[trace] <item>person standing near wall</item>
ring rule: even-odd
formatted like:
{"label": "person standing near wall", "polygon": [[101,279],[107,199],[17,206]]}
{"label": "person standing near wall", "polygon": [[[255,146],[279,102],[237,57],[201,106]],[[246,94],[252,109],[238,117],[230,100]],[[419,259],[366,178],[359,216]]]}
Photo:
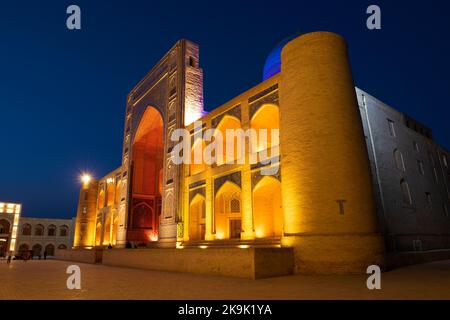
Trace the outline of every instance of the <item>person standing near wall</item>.
{"label": "person standing near wall", "polygon": [[11,262],[12,257],[12,253],[11,250],[8,254],[7,260],[7,264],[10,264]]}

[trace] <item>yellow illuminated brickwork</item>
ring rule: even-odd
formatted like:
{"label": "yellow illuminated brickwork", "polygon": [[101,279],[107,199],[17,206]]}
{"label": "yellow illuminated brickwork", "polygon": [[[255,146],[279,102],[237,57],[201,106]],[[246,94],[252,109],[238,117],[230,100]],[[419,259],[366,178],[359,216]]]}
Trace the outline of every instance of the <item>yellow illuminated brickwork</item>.
{"label": "yellow illuminated brickwork", "polygon": [[[376,216],[369,162],[364,137],[345,40],[336,34],[324,32],[317,32],[304,35],[288,43],[282,51],[282,66],[280,88],[281,137],[280,137],[282,185],[282,195],[284,222],[284,244],[301,248],[296,255],[297,265],[303,271],[318,272],[329,269],[348,271],[359,269],[360,273],[368,263],[382,264],[383,246],[381,238],[377,233]],[[339,201],[344,203],[344,215],[340,211]]]}
{"label": "yellow illuminated brickwork", "polygon": [[[200,155],[200,162],[175,166],[162,155],[174,146],[168,142],[169,136],[163,136],[163,128],[176,129],[172,111],[173,104],[169,103],[166,117],[151,106],[142,112],[136,136],[125,134],[125,141],[131,150],[125,148],[124,159],[125,166],[99,180],[90,180],[83,184],[80,196],[75,243],[75,247],[85,247],[115,245],[117,237],[121,246],[132,237],[138,242],[144,234],[147,242],[157,240],[162,225],[145,226],[151,233],[133,231],[133,227],[147,211],[161,210],[160,215],[176,222],[174,247],[182,248],[190,244],[206,249],[218,242],[244,248],[261,241],[272,247],[294,247],[297,271],[316,272],[361,272],[364,265],[383,263],[383,244],[378,234],[369,163],[345,41],[337,34],[318,32],[303,35],[291,41],[283,48],[281,72],[203,116],[202,72],[195,61],[187,61],[190,72],[187,87],[189,92],[185,101],[184,125],[178,125],[191,133],[191,148],[187,157],[193,160]],[[209,143],[196,139],[197,130],[202,134],[210,129],[214,131],[214,135],[223,134],[222,148],[218,163],[208,164],[202,156]],[[227,129],[256,130],[259,141],[261,129],[265,129],[268,138],[267,145],[251,145],[248,140],[240,146],[235,136],[227,137]],[[260,162],[269,147],[276,147],[268,154],[275,160],[269,164]],[[178,203],[173,203],[174,195],[168,191],[181,189]],[[269,176],[263,173],[269,167],[277,170]],[[162,206],[151,207],[162,196]],[[201,121],[201,126],[197,127],[193,120]],[[255,155],[258,161],[250,163]],[[159,241],[164,247],[170,244]],[[123,177],[123,188],[119,177]]]}
{"label": "yellow illuminated brickwork", "polygon": [[118,218],[118,213],[121,197],[120,197],[122,185],[121,176],[121,167],[101,179],[96,180],[91,177],[86,181],[82,178],[82,187],[80,192],[75,232],[74,247],[89,248],[96,246],[104,246],[115,245],[117,240]]}
{"label": "yellow illuminated brickwork", "polygon": [[17,238],[18,228],[20,217],[22,210],[22,204],[0,202],[0,219],[4,219],[8,222],[8,226],[11,230],[6,230],[8,235],[8,239],[4,239],[7,244],[8,242],[9,251],[15,252]]}

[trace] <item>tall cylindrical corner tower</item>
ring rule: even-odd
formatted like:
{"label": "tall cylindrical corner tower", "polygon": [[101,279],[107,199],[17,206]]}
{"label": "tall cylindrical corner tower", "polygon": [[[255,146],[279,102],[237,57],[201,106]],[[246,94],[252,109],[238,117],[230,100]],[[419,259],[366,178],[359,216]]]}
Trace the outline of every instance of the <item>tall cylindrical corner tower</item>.
{"label": "tall cylindrical corner tower", "polygon": [[316,32],[303,35],[289,42],[282,50],[280,92],[280,135],[282,162],[282,187],[284,226],[283,244],[295,248],[297,272],[318,273],[354,273],[365,272],[368,266],[374,264],[382,265],[384,258],[384,247],[381,237],[377,234],[376,217],[369,161],[349,62],[346,42],[341,36],[326,32]]}
{"label": "tall cylindrical corner tower", "polygon": [[88,181],[90,182],[83,183],[80,192],[78,204],[73,247],[76,248],[89,248],[95,246],[95,229],[96,217],[97,203],[98,181]]}

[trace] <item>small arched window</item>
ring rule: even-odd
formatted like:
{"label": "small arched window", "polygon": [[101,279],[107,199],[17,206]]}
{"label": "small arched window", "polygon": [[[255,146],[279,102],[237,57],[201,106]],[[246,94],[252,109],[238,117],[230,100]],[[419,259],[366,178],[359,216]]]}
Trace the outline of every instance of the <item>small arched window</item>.
{"label": "small arched window", "polygon": [[396,168],[401,171],[404,172],[406,171],[403,157],[402,153],[397,149],[395,150],[394,151],[394,157]]}
{"label": "small arched window", "polygon": [[22,235],[26,236],[30,236],[32,232],[32,228],[30,224],[24,224],[22,228]]}
{"label": "small arched window", "polygon": [[44,228],[43,226],[39,224],[39,225],[36,226],[35,229],[34,235],[37,236],[43,236],[44,234]]}
{"label": "small arched window", "polygon": [[402,179],[400,184],[402,193],[403,201],[404,204],[410,206],[408,205],[412,205],[412,199],[408,183],[407,184],[406,180]]}
{"label": "small arched window", "polygon": [[230,203],[230,212],[233,213],[239,213],[240,211],[240,201],[237,199],[232,199]]}
{"label": "small arched window", "polygon": [[47,231],[48,236],[56,236],[56,226],[54,225],[50,225],[48,228],[48,233]]}
{"label": "small arched window", "polygon": [[10,225],[9,221],[5,220],[0,220],[0,234],[5,234],[9,233],[10,229]]}
{"label": "small arched window", "polygon": [[61,226],[59,229],[59,236],[62,237],[66,237],[68,233],[68,227],[66,226]]}

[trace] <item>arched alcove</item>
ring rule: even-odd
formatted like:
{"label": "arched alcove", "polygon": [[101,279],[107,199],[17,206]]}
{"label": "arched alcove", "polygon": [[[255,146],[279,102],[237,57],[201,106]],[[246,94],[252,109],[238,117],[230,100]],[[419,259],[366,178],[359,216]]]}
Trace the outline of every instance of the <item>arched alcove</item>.
{"label": "arched alcove", "polygon": [[235,134],[233,139],[227,139],[227,130],[236,130],[241,129],[241,124],[239,119],[233,116],[225,115],[219,123],[216,128],[216,132],[214,136],[218,144],[222,144],[222,157],[218,156],[217,159],[217,165],[223,165],[221,164],[231,163],[238,159],[239,155],[238,150],[239,147],[237,134],[236,136]]}
{"label": "arched alcove", "polygon": [[256,145],[252,143],[251,150],[253,152],[258,152],[275,147],[279,145],[279,109],[277,105],[271,104],[265,104],[256,111],[251,120],[250,125],[251,129],[255,130],[257,139],[257,143]]}
{"label": "arched alcove", "polygon": [[190,204],[189,211],[189,240],[205,240],[206,226],[206,215],[205,198],[202,194],[197,194],[192,200]]}
{"label": "arched alcove", "polygon": [[150,241],[153,239],[148,235],[156,232],[159,221],[159,204],[161,201],[164,150],[163,133],[164,125],[162,116],[156,108],[148,106],[141,119],[135,135],[132,147],[132,200],[130,213],[131,229],[128,233],[129,240],[134,241]]}
{"label": "arched alcove", "polygon": [[34,257],[39,256],[43,255],[42,254],[42,245],[38,244],[34,244],[36,245],[33,245],[32,249],[33,255]]}
{"label": "arched alcove", "polygon": [[233,182],[227,181],[221,187],[216,194],[215,198],[214,211],[216,235],[216,239],[240,239],[242,230],[241,197],[241,188]]}
{"label": "arched alcove", "polygon": [[281,183],[273,177],[269,176],[264,176],[253,189],[253,206],[254,228],[256,238],[262,238],[281,237],[282,233],[282,222],[283,220],[281,202]]}
{"label": "arched alcove", "polygon": [[107,206],[111,206],[114,205],[115,201],[115,186],[114,182],[109,182],[107,183],[107,187],[106,198]]}
{"label": "arched alcove", "polygon": [[54,256],[55,254],[55,246],[53,244],[49,244],[45,246],[45,251],[47,255],[48,256]]}

